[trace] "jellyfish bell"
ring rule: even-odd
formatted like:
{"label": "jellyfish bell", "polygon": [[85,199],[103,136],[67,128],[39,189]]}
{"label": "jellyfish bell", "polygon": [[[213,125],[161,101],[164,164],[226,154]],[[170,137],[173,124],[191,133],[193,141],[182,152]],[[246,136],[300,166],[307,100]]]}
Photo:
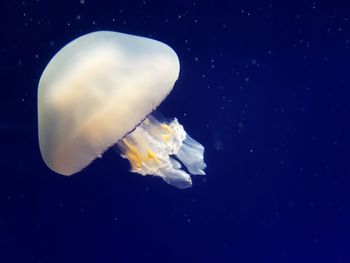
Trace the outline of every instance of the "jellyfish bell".
{"label": "jellyfish bell", "polygon": [[69,175],[76,173],[86,166],[94,159],[136,127],[166,96],[171,90],[179,74],[179,64],[178,59],[174,51],[164,44],[150,39],[112,32],[95,32],[81,37],[71,42],[60,50],[49,63],[42,74],[39,84],[38,99],[39,127],[39,136],[40,148],[44,159],[48,166],[60,174]]}
{"label": "jellyfish bell", "polygon": [[131,171],[139,174],[160,176],[168,183],[181,188],[186,188],[192,185],[191,179],[188,173],[181,169],[181,161],[191,174],[204,174],[203,170],[206,166],[203,159],[204,147],[190,137],[176,119],[169,121],[159,120],[154,116],[150,115],[170,92],[179,75],[179,61],[175,52],[168,46],[156,40],[109,31],[98,31],[80,37],[67,44],[55,55],[46,67],[39,81],[38,98],[38,124],[40,149],[44,162],[54,171],[63,175],[71,175],[81,171],[110,147],[116,144],[123,157],[128,159],[131,165]]}

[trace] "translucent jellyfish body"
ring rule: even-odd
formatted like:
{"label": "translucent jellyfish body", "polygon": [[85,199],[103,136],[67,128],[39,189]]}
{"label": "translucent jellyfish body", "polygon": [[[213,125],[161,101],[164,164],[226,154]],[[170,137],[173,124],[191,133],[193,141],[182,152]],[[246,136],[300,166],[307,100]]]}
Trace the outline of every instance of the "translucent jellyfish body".
{"label": "translucent jellyfish body", "polygon": [[171,91],[178,77],[180,68],[177,55],[169,46],[151,39],[109,31],[100,31],[85,35],[74,40],[61,49],[52,59],[45,69],[40,79],[38,94],[38,113],[39,143],[43,160],[54,171],[63,175],[72,175],[82,170],[111,146],[117,143],[123,156],[129,160],[133,171],[143,175],[154,175],[162,177],[165,181],[180,188],[191,187],[191,177],[181,167],[180,163],[175,158],[184,164],[190,174],[204,174],[205,163],[203,159],[204,147],[189,137],[176,119],[170,122],[157,120],[151,113]]}

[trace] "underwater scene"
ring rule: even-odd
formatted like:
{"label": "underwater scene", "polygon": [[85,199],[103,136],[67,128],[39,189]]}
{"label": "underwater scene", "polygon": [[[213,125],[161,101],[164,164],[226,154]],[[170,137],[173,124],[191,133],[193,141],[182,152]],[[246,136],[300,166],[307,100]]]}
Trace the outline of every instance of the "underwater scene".
{"label": "underwater scene", "polygon": [[232,262],[239,263],[319,262],[350,263],[350,4],[345,1],[318,1],[224,0],[220,1],[156,0],[74,0],[66,1],[30,0],[3,0],[0,4],[0,76],[1,80],[0,113],[1,152],[0,165],[0,263],[28,263],[83,262],[87,263],[150,262]]}

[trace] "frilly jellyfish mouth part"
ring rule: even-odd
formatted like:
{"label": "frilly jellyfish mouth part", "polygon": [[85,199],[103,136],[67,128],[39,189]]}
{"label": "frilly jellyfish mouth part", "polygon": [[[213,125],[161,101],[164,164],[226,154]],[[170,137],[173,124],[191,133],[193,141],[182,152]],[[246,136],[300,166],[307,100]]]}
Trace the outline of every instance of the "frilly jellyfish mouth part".
{"label": "frilly jellyfish mouth part", "polygon": [[143,175],[154,175],[162,177],[166,182],[179,188],[187,188],[192,186],[192,180],[188,173],[181,169],[183,164],[191,174],[204,175],[206,166],[203,159],[204,147],[188,135],[185,131],[183,127],[176,118],[168,123],[164,122],[160,122],[152,115],[145,120],[131,133],[117,143],[117,145],[121,152],[123,157],[128,159],[131,165],[131,171]]}

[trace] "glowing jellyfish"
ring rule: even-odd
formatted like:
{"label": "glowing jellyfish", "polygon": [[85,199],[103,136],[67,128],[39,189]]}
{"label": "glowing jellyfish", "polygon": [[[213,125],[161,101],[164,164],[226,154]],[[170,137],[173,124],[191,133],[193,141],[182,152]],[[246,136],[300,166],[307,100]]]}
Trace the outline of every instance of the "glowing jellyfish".
{"label": "glowing jellyfish", "polygon": [[191,179],[188,173],[181,169],[181,162],[186,167],[189,173],[202,175],[206,166],[203,159],[204,147],[187,134],[177,120],[163,121],[150,114],[171,91],[179,74],[179,62],[176,53],[168,46],[155,40],[116,32],[102,31],[85,35],[74,40],[61,49],[48,64],[40,78],[38,94],[39,142],[42,156],[46,164],[54,171],[63,175],[72,175],[82,170],[111,146],[116,144],[122,156],[128,159],[131,165],[131,171],[139,174],[160,176],[168,183],[179,188],[186,188],[192,185]]}

